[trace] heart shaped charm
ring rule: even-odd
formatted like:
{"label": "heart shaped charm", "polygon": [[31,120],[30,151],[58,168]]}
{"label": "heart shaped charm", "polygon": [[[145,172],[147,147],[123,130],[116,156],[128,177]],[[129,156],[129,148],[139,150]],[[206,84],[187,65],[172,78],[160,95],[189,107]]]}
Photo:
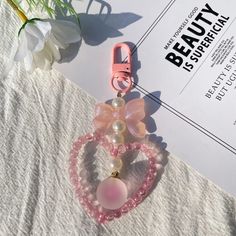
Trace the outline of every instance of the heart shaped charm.
{"label": "heart shaped charm", "polygon": [[[70,154],[69,165],[70,180],[74,187],[76,195],[79,199],[80,203],[88,214],[100,223],[104,223],[120,217],[134,208],[143,201],[150,191],[157,175],[157,157],[159,154],[159,150],[147,144],[138,142],[116,145],[110,142],[105,136],[96,132],[94,133],[88,134],[77,139],[74,143]],[[137,191],[133,193],[128,193],[126,185],[119,177],[117,171],[113,172],[111,176],[104,180],[98,185],[96,193],[96,198],[90,193],[85,190],[89,187],[83,184],[83,180],[78,173],[78,156],[85,145],[90,142],[95,142],[100,145],[117,161],[114,165],[119,168],[119,158],[127,152],[130,151],[138,151],[144,154],[148,161],[148,165],[144,179]]]}
{"label": "heart shaped charm", "polygon": [[[133,83],[131,79],[131,51],[128,45],[124,43],[118,43],[113,49],[113,55],[111,87],[117,92],[117,97],[112,100],[111,104],[105,103],[100,103],[95,106],[95,117],[93,121],[95,132],[81,137],[74,143],[71,152],[69,169],[71,182],[74,186],[76,194],[79,199],[81,204],[90,216],[94,218],[100,223],[104,223],[120,217],[134,208],[144,200],[153,185],[157,172],[157,158],[159,151],[151,145],[139,142],[125,143],[130,136],[138,140],[145,138],[146,132],[146,127],[143,121],[145,117],[145,103],[143,98],[136,98],[126,102],[122,95],[128,93],[132,87]],[[113,160],[113,167],[112,174],[98,185],[96,189],[96,197],[89,191],[92,186],[88,186],[78,173],[78,155],[83,147],[90,142],[96,142],[104,148],[110,155]],[[129,151],[138,151],[144,154],[148,160],[148,165],[145,176],[143,181],[135,192],[130,193],[124,181],[120,176],[120,171],[122,167],[122,156]],[[115,60],[118,49],[124,49],[127,53],[128,61],[119,63]],[[109,141],[106,136],[110,137]]]}

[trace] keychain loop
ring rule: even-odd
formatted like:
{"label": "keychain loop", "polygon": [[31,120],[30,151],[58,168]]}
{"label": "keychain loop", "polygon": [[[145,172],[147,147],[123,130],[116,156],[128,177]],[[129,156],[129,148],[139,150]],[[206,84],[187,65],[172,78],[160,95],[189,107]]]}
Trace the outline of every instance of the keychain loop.
{"label": "keychain loop", "polygon": [[[112,54],[112,71],[111,86],[114,90],[119,92],[122,93],[127,93],[132,88],[131,69],[131,51],[128,45],[124,43],[118,43],[113,47]],[[127,62],[125,63],[119,63],[115,62],[116,58],[116,53],[119,48],[121,49],[121,48],[125,50],[127,54]],[[122,84],[122,86],[118,85],[121,84]],[[125,81],[125,85],[124,83]]]}

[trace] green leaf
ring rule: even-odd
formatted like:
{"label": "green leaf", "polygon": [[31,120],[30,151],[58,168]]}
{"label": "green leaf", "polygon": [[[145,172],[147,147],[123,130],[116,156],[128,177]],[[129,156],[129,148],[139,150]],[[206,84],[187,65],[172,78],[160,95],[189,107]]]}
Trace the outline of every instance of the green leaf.
{"label": "green leaf", "polygon": [[[41,9],[44,11],[52,18],[56,16],[56,12],[55,9],[58,9],[62,15],[66,16],[68,15],[72,15],[76,17],[79,23],[79,19],[78,15],[72,5],[71,6],[71,1],[67,2],[64,1],[66,0],[50,0],[52,1],[46,0],[24,0],[27,2],[30,12],[32,12],[36,9]],[[13,0],[13,1],[19,8],[19,9],[23,10],[20,4],[21,0]]]}

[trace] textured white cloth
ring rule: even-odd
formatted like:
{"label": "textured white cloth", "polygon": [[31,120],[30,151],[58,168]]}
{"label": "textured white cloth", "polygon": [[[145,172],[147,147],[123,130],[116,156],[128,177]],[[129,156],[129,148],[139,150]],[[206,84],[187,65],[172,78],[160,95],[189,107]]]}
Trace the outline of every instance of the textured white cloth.
{"label": "textured white cloth", "polygon": [[10,51],[15,41],[19,24],[18,20],[2,0],[0,4],[0,32],[1,36],[0,49],[0,145],[0,236],[17,235],[49,235],[62,236],[66,235],[93,236],[98,235],[105,236],[112,235],[141,236],[145,235],[156,236],[193,236],[223,236],[236,236],[236,226],[235,211],[236,203],[235,199],[224,192],[174,156],[169,156],[167,165],[159,183],[145,201],[135,209],[121,218],[103,226],[97,224],[89,217],[84,212],[75,196],[69,180],[68,169],[68,160],[71,144],[75,138],[92,130],[91,123],[93,115],[95,100],[83,91],[55,71],[47,72],[37,71],[31,75],[27,74],[23,68],[18,65],[14,65],[12,71],[6,78],[3,73],[9,64]]}

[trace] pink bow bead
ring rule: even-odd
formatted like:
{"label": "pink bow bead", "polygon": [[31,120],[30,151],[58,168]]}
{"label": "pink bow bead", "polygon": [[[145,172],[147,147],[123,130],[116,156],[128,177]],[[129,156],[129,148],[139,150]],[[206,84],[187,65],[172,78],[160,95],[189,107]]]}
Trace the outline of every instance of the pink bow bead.
{"label": "pink bow bead", "polygon": [[146,129],[145,124],[140,120],[143,120],[145,116],[144,99],[137,98],[130,101],[123,107],[119,109],[116,109],[112,106],[108,104],[102,103],[96,105],[95,112],[95,118],[93,121],[95,128],[95,129],[100,131],[105,132],[109,130],[113,122],[118,119],[123,120],[126,124],[127,128],[132,135],[138,138],[142,138],[144,137],[146,133]]}

